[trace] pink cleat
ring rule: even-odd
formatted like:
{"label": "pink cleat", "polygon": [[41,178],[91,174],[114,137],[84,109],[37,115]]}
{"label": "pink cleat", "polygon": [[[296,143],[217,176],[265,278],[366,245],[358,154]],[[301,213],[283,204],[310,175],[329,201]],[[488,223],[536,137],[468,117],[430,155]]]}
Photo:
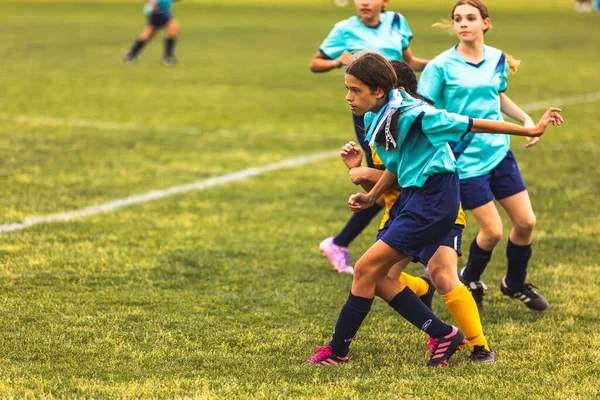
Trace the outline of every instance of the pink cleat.
{"label": "pink cleat", "polygon": [[430,338],[427,348],[431,351],[431,355],[429,361],[427,362],[427,366],[438,368],[447,365],[449,359],[455,352],[460,350],[461,346],[466,343],[464,334],[456,327],[452,326],[452,330],[448,335],[438,338]]}
{"label": "pink cleat", "polygon": [[335,366],[348,361],[349,357],[348,356],[340,357],[334,354],[332,350],[331,346],[318,346],[314,348],[318,353],[306,361],[308,364],[319,365],[331,366]]}
{"label": "pink cleat", "polygon": [[340,273],[345,273],[353,275],[353,269],[350,263],[350,257],[347,248],[337,245],[333,243],[333,237],[329,237],[320,243],[319,248],[324,257],[325,257],[332,263],[333,269]]}

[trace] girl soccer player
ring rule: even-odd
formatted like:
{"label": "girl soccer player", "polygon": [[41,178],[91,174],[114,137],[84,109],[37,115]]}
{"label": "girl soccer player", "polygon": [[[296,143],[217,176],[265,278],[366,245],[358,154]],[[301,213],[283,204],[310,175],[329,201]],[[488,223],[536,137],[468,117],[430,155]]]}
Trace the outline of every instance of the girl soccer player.
{"label": "girl soccer player", "polygon": [[[477,363],[490,363],[495,361],[495,354],[489,345],[484,335],[478,310],[475,302],[468,290],[460,281],[457,274],[458,257],[462,255],[461,250],[462,231],[465,225],[465,212],[460,208],[452,233],[445,240],[429,263],[430,278],[426,275],[422,277],[415,277],[400,271],[406,267],[411,260],[407,259],[393,267],[388,275],[393,279],[400,279],[401,283],[409,287],[431,310],[432,293],[437,289],[445,303],[448,310],[457,324],[459,329],[465,334],[471,353],[470,359]],[[341,149],[341,155],[346,165],[350,170],[350,176],[353,183],[361,185],[366,191],[370,191],[382,175],[384,171],[361,166],[362,153],[359,147],[353,142],[349,142]],[[417,77],[409,65],[401,61],[392,61],[391,64],[397,76],[397,86],[415,98],[420,98],[417,94]],[[394,213],[398,208],[392,208],[400,194],[400,189],[391,188],[383,194],[386,208],[380,226],[379,237],[385,233],[394,217]],[[375,153],[372,158],[376,164],[381,162]],[[431,341],[427,346],[431,348],[435,345]]]}
{"label": "girl soccer player", "polygon": [[[527,191],[514,156],[510,149],[510,137],[506,135],[466,135],[453,148],[458,164],[462,206],[471,211],[481,229],[471,244],[467,263],[461,272],[461,280],[468,286],[482,313],[484,291],[488,288],[480,279],[492,255],[492,251],[502,238],[503,228],[501,219],[493,200],[497,200],[506,211],[512,223],[506,250],[508,265],[506,274],[501,281],[501,292],[511,298],[519,300],[532,310],[542,311],[548,307],[548,302],[534,290],[534,286],[526,282],[527,268],[532,252],[532,236],[536,220]],[[458,44],[435,58],[425,69],[420,79],[418,93],[439,107],[453,112],[477,117],[503,121],[502,112],[529,127],[534,126],[532,119],[506,95],[508,69],[515,71],[519,63],[497,49],[484,45],[484,35],[490,27],[490,19],[487,7],[482,0],[459,0],[452,10],[453,29],[459,40]],[[536,137],[525,146],[530,147],[537,143]]]}
{"label": "girl soccer player", "polygon": [[464,334],[456,328],[442,322],[426,307],[412,291],[398,281],[387,276],[390,270],[395,264],[417,257],[424,265],[438,253],[441,245],[452,232],[459,209],[460,194],[456,164],[448,142],[456,141],[470,132],[479,133],[487,132],[536,137],[542,135],[549,123],[558,124],[563,122],[559,108],[550,108],[535,127],[527,128],[506,122],[475,119],[433,108],[402,91],[392,90],[397,80],[394,70],[388,61],[379,54],[367,53],[351,63],[346,70],[345,83],[348,90],[346,97],[353,114],[366,115],[365,122],[369,128],[366,136],[387,168],[371,191],[350,196],[349,207],[355,212],[372,206],[380,196],[397,182],[401,189],[401,194],[394,206],[394,218],[387,229],[356,263],[351,291],[339,315],[331,342],[326,346],[317,348],[317,354],[306,361],[311,364],[336,365],[348,361],[349,346],[369,311],[376,294],[414,325],[427,333],[432,340],[431,356],[427,364],[434,367],[445,365],[463,341]]}
{"label": "girl soccer player", "polygon": [[152,39],[158,30],[164,27],[166,32],[164,52],[162,63],[166,66],[175,66],[176,62],[173,52],[179,31],[179,25],[177,21],[171,14],[172,4],[173,0],[147,0],[144,8],[144,12],[147,17],[147,24],[129,51],[124,57],[124,62],[128,64],[132,64],[136,62],[138,53],[140,52],[146,43]]}
{"label": "girl soccer player", "polygon": [[[415,71],[421,71],[429,61],[413,57],[409,44],[413,36],[407,21],[401,14],[394,12],[386,12],[385,7],[389,5],[389,0],[355,0],[354,2],[358,15],[337,23],[323,42],[311,61],[310,68],[313,73],[325,72],[346,66],[353,60],[353,53],[366,50],[378,52],[389,60],[405,60]],[[336,271],[351,274],[353,270],[350,264],[350,259],[347,248],[353,239],[358,236],[381,209],[382,205],[377,205],[371,208],[353,215],[342,230],[337,236],[327,238],[320,243],[320,250],[329,260]],[[368,145],[364,140],[364,126],[363,117],[353,115],[356,138],[364,149],[368,167],[374,167],[370,154]]]}

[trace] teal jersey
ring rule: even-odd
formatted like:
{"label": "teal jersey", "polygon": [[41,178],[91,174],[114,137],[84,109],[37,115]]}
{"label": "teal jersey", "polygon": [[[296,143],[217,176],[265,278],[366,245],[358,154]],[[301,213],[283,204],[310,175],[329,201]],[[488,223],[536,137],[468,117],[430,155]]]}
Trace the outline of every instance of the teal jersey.
{"label": "teal jersey", "polygon": [[381,144],[374,142],[374,135],[385,135],[386,106],[377,115],[371,112],[365,114],[365,126],[368,126],[367,139],[374,143],[375,151],[387,169],[397,175],[400,187],[404,188],[413,186],[422,187],[429,176],[456,171],[456,161],[448,142],[457,142],[470,132],[473,122],[471,118],[435,108],[405,93],[394,90],[390,96],[393,100],[387,105],[397,103],[393,108],[398,108],[399,115],[398,122],[395,130],[391,133],[395,146],[391,143]]}
{"label": "teal jersey", "polygon": [[337,23],[329,34],[325,39],[320,47],[320,52],[326,57],[330,59],[335,59],[346,50],[352,53],[363,51],[373,51],[380,54],[389,60],[402,60],[402,54],[403,50],[409,47],[409,42],[412,38],[412,33],[406,20],[401,14],[394,12],[386,12],[380,14],[380,24],[376,27],[369,27],[362,23],[359,17],[355,16]]}
{"label": "teal jersey", "polygon": [[[503,121],[500,106],[500,93],[507,89],[508,64],[504,53],[492,47],[484,46],[484,60],[477,65],[466,62],[454,46],[430,61],[421,75],[418,86],[418,93],[433,103],[435,107],[475,118]],[[505,158],[510,147],[510,135],[489,134],[479,135],[469,134],[460,142],[453,144],[460,179],[482,176],[490,172]]]}
{"label": "teal jersey", "polygon": [[147,15],[151,14],[155,4],[156,4],[156,8],[155,13],[163,13],[167,14],[171,13],[172,6],[173,0],[150,0],[145,4],[144,9],[144,14]]}

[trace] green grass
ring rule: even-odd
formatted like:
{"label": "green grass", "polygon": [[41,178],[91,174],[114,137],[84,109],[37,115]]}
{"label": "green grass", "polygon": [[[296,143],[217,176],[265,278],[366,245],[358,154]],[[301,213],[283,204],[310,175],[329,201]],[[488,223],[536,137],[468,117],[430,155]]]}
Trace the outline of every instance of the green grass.
{"label": "green grass", "polygon": [[[496,364],[484,367],[471,365],[464,351],[453,358],[450,368],[433,371],[425,368],[425,337],[378,300],[353,347],[352,362],[340,368],[309,368],[301,362],[328,339],[352,280],[334,274],[318,253],[317,243],[340,229],[349,214],[344,202],[354,190],[341,163],[335,158],[69,222],[44,224],[0,235],[0,398],[342,398],[583,399],[600,397],[599,265],[600,216],[597,205],[600,189],[598,102],[564,107],[565,126],[550,130],[537,147],[525,150],[521,139],[512,142],[530,192],[538,220],[530,277],[552,304],[544,314],[535,314],[501,296],[498,287],[506,261],[500,245],[484,277],[490,287],[483,327],[499,356]],[[280,2],[269,0],[183,1],[174,8],[183,30],[176,51],[181,64],[172,70],[160,66],[161,37],[144,50],[137,66],[123,66],[119,60],[143,26],[139,1],[58,1],[0,0],[3,19],[0,132],[0,224],[19,222],[25,218],[73,210],[153,190],[196,181],[315,152],[335,150],[353,136],[340,72],[311,75],[307,64],[334,22],[349,16],[351,9],[334,7],[330,1]],[[599,14],[575,14],[572,1],[528,2],[489,0],[494,27],[486,42],[523,60],[520,72],[509,79],[509,94],[518,104],[600,91]],[[453,38],[429,26],[449,13],[450,1],[392,2],[407,18],[415,35],[411,47],[417,57],[432,57],[454,44]],[[149,129],[111,129],[77,125],[76,120],[134,123]],[[350,247],[354,260],[374,241],[375,223]],[[463,245],[465,252],[477,228],[470,217]],[[438,297],[433,304],[440,318],[451,320]],[[199,132],[192,135],[177,127],[193,127]],[[30,116],[30,122],[18,122],[16,116]]]}

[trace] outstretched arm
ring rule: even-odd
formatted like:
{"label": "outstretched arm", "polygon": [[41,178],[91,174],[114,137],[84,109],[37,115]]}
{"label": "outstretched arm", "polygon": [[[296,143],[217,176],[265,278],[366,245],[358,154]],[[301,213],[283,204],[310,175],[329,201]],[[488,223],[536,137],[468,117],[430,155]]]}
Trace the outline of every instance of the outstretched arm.
{"label": "outstretched arm", "polygon": [[519,136],[534,137],[539,137],[545,132],[546,128],[550,123],[553,125],[560,125],[565,121],[559,113],[563,111],[559,108],[551,107],[546,112],[535,127],[525,127],[502,121],[496,121],[480,119],[473,119],[473,125],[470,132],[477,133],[501,133]]}
{"label": "outstretched arm", "polygon": [[353,58],[352,54],[348,51],[344,51],[338,58],[334,59],[329,59],[324,56],[320,51],[317,51],[312,60],[311,59],[310,70],[315,73],[325,72],[348,65],[352,62]]}
{"label": "outstretched arm", "polygon": [[[503,92],[500,95],[501,111],[506,115],[511,118],[521,122],[525,128],[529,128],[534,127],[535,124],[529,115],[525,112],[515,103]],[[527,138],[527,139],[528,143],[524,146],[527,148],[531,147],[537,144],[540,138]]]}

